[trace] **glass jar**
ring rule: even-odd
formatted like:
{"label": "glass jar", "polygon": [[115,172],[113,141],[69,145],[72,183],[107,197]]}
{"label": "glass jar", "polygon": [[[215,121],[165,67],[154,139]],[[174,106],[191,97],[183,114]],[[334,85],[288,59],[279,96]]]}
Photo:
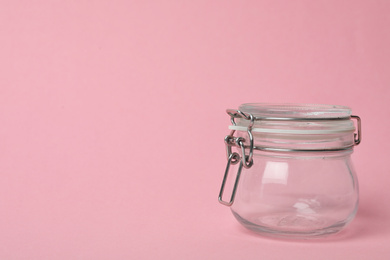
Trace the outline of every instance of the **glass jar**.
{"label": "glass jar", "polygon": [[[230,207],[233,214],[239,222],[247,228],[263,235],[302,239],[326,236],[340,231],[354,218],[358,207],[358,182],[351,158],[354,146],[360,143],[361,137],[360,117],[351,115],[351,109],[343,106],[298,104],[260,104],[242,104],[238,110],[227,110],[232,122],[230,127],[231,133],[225,137],[228,161],[218,200],[223,204]],[[225,187],[230,183],[231,188],[224,194]],[[354,120],[356,120],[356,130]]]}

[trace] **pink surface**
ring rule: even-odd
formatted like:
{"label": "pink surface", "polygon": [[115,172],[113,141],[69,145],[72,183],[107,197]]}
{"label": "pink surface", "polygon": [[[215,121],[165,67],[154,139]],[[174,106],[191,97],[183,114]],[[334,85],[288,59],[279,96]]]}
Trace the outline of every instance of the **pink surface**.
{"label": "pink surface", "polygon": [[[390,1],[380,1],[286,1],[42,1],[0,1],[0,148],[0,259],[390,259],[390,172],[389,168],[390,90]],[[247,231],[238,224],[228,209],[216,201],[226,161],[223,141],[229,122],[224,110],[246,102],[280,102],[323,103],[347,105],[363,119],[363,142],[355,150],[353,157],[360,181],[361,201],[357,217],[344,232],[330,239],[312,242],[283,241],[259,237]]]}

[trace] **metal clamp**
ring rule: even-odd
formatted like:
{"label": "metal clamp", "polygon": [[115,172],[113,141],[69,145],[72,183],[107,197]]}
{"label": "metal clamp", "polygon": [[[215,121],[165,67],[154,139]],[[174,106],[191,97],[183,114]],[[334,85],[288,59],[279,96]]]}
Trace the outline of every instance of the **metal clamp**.
{"label": "metal clamp", "polygon": [[[247,131],[249,139],[249,153],[247,156],[245,150],[247,148],[245,145],[245,139],[242,137],[234,137],[235,130],[231,131],[230,135],[226,136],[224,140],[225,142],[228,160],[218,199],[220,203],[227,206],[231,206],[233,204],[240,176],[242,171],[242,167],[249,169],[253,164],[253,156],[254,142],[252,132],[252,128],[254,124],[255,118],[252,114],[246,114],[238,110],[233,114],[228,113],[231,117],[231,121],[233,125],[236,125],[235,119],[237,115],[251,121],[250,122]],[[234,165],[240,162],[231,196],[230,201],[224,201],[222,198],[227,178],[229,174],[230,164]],[[236,152],[232,153],[232,146],[236,145],[240,147],[242,155],[241,156]]]}
{"label": "metal clamp", "polygon": [[351,119],[356,119],[357,125],[357,133],[354,133],[354,141],[355,145],[359,145],[361,141],[362,137],[361,122],[361,121],[360,117],[355,115],[351,115]]}
{"label": "metal clamp", "polygon": [[[233,203],[235,198],[236,192],[240,177],[242,169],[243,164],[240,160],[240,156],[238,153],[233,153],[229,156],[225,172],[220,191],[218,199],[220,203],[227,206],[231,206]],[[229,201],[224,201],[222,197],[224,192],[225,186],[229,173],[230,165],[232,164],[236,164],[239,160],[240,164],[237,172],[235,181],[231,196]]]}
{"label": "metal clamp", "polygon": [[[245,119],[250,121],[248,126],[247,131],[249,142],[249,153],[247,156],[245,153],[245,148],[247,148],[244,144],[246,140],[245,139],[241,137],[235,138],[235,142],[234,143],[241,148],[242,155],[241,158],[242,163],[245,168],[249,169],[253,164],[253,155],[254,143],[252,131],[253,126],[256,119],[253,115],[249,113],[247,114],[239,110],[227,110],[227,113],[230,115],[232,124],[236,126],[235,118],[245,118]],[[225,137],[225,144],[226,144],[228,159],[231,152],[231,147],[233,143],[234,142],[228,142],[233,140],[234,139],[233,135],[235,131],[236,130],[232,130],[230,134],[230,135]]]}

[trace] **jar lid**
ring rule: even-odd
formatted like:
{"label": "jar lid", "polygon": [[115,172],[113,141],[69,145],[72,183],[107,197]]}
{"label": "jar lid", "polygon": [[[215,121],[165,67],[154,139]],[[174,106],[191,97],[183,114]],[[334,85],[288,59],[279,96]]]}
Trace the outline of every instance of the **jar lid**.
{"label": "jar lid", "polygon": [[[347,106],[308,104],[277,104],[255,103],[247,103],[240,106],[239,111],[248,114],[252,114],[255,118],[255,120],[252,131],[260,133],[296,134],[302,135],[323,134],[329,134],[351,132],[355,132],[355,127],[353,123],[350,119],[351,113],[351,109]],[[230,126],[231,130],[246,131],[250,122],[244,118],[238,118],[237,125]]]}
{"label": "jar lid", "polygon": [[284,103],[278,104],[256,103],[245,103],[247,104],[242,104],[239,108],[240,111],[250,113],[257,117],[265,117],[288,118],[349,118],[351,114],[351,110],[349,107],[336,105],[314,104],[288,104]]}
{"label": "jar lid", "polygon": [[[238,136],[241,132],[244,137],[244,132],[251,131],[256,143],[260,146],[265,146],[279,148],[309,150],[313,149],[317,150],[334,149],[342,147],[351,147],[356,143],[361,141],[355,139],[355,125],[351,117],[357,117],[351,115],[351,109],[347,106],[311,104],[278,104],[256,103],[248,103],[240,105],[238,110],[226,110],[232,118],[233,125],[229,126],[230,130],[238,131]],[[254,119],[251,122],[250,118]]]}

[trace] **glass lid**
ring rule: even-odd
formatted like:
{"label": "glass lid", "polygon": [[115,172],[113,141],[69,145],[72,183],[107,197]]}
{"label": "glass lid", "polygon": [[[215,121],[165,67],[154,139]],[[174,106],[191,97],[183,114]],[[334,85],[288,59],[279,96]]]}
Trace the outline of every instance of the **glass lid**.
{"label": "glass lid", "polygon": [[247,104],[242,104],[239,108],[240,111],[250,113],[257,117],[264,117],[287,118],[346,118],[350,117],[351,113],[351,109],[349,107],[336,105],[314,104],[293,104],[283,103],[279,104],[259,103],[245,103]]}

